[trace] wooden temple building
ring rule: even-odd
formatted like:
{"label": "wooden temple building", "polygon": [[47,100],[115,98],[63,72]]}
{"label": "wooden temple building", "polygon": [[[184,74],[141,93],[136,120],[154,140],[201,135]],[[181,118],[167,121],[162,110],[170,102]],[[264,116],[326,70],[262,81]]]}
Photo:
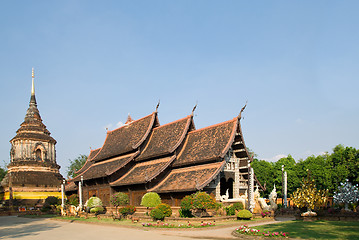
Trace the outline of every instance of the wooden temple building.
{"label": "wooden temple building", "polygon": [[[242,133],[240,122],[242,110],[239,115],[228,121],[200,129],[196,129],[193,120],[193,114],[173,122],[163,125],[159,124],[158,114],[157,110],[149,115],[135,121],[129,116],[125,125],[107,133],[105,141],[102,147],[91,151],[87,161],[77,173],[77,175],[66,188],[67,194],[77,193],[76,186],[82,180],[84,201],[93,196],[100,197],[105,206],[110,206],[110,197],[117,192],[126,192],[130,198],[130,204],[139,206],[143,195],[147,192],[155,192],[160,194],[162,201],[177,207],[184,196],[199,191],[206,191],[219,201],[222,195],[226,195],[230,198],[236,198],[247,193],[248,188],[249,164],[252,160],[247,150]],[[254,176],[256,186],[261,186]]]}
{"label": "wooden temple building", "polygon": [[23,205],[40,203],[49,196],[61,197],[60,187],[63,180],[62,176],[59,172],[60,167],[56,162],[56,152],[55,148],[56,140],[50,136],[50,133],[43,123],[38,109],[35,95],[34,80],[34,72],[32,72],[32,86],[30,102],[25,117],[24,121],[16,132],[16,136],[10,140],[11,145],[10,156],[11,158],[10,163],[7,167],[8,171],[1,184],[2,190],[2,199],[11,201],[15,199]]}

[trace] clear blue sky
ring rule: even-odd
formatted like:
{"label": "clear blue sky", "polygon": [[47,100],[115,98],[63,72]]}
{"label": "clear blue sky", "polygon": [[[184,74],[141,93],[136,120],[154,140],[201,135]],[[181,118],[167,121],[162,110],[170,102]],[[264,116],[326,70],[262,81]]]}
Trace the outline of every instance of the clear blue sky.
{"label": "clear blue sky", "polygon": [[196,127],[200,128],[231,119],[236,116],[248,99],[248,105],[241,122],[247,146],[254,150],[261,159],[274,160],[277,156],[291,154],[296,160],[327,151],[331,152],[334,145],[341,144],[358,148],[359,123],[359,13],[359,1],[164,1],[10,1],[0,0],[0,53],[1,93],[0,160],[9,161],[10,141],[23,120],[29,103],[31,86],[31,67],[35,68],[36,97],[43,121],[57,141],[57,159],[64,175],[69,159],[74,159],[80,154],[88,154],[90,149],[101,147],[107,134],[105,128],[114,129],[118,123],[126,120],[128,112],[136,119],[152,113],[160,98],[159,118],[162,125],[188,115],[198,100],[198,106],[195,116]]}

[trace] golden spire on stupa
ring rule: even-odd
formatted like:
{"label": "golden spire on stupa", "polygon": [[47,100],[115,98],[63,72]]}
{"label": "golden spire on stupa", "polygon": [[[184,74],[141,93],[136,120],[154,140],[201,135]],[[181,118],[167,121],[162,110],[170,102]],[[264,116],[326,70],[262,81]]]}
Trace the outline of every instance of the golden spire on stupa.
{"label": "golden spire on stupa", "polygon": [[32,68],[32,84],[31,95],[35,95],[34,78],[35,76],[34,72],[34,68]]}

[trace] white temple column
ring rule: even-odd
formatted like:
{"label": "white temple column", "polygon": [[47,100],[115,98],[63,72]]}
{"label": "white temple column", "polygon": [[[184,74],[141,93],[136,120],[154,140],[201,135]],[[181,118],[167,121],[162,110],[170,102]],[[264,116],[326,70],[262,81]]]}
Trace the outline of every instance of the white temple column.
{"label": "white temple column", "polygon": [[216,201],[220,201],[221,197],[220,199],[220,175],[218,175],[216,181],[215,197]]}
{"label": "white temple column", "polygon": [[253,212],[254,207],[255,209],[254,194],[254,170],[249,166],[248,186],[248,210],[251,212]]}
{"label": "white temple column", "polygon": [[233,193],[233,198],[239,198],[240,179],[239,169],[238,165],[239,165],[237,161],[236,161],[234,165],[234,176]]}
{"label": "white temple column", "polygon": [[81,210],[83,206],[82,197],[82,188],[83,176],[81,176],[81,181],[79,183],[79,207]]}
{"label": "white temple column", "polygon": [[65,189],[64,191],[65,187],[65,180],[63,180],[63,182],[61,186],[61,189],[62,203],[61,205],[62,207],[63,210],[65,206],[65,199],[64,195]]}

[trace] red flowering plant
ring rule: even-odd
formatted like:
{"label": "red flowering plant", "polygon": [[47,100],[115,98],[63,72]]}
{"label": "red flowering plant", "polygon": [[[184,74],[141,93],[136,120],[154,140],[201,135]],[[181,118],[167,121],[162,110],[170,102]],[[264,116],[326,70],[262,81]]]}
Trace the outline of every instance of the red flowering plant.
{"label": "red flowering plant", "polygon": [[288,233],[284,232],[271,232],[264,230],[262,231],[258,229],[248,227],[248,225],[243,225],[235,229],[235,233],[240,234],[250,235],[255,236],[269,237],[288,238]]}
{"label": "red flowering plant", "polygon": [[128,206],[120,208],[119,211],[119,213],[126,217],[127,215],[131,215],[135,213],[136,211],[136,207],[131,205],[128,205]]}
{"label": "red flowering plant", "polygon": [[192,209],[193,201],[193,195],[189,195],[185,196],[181,201],[181,204],[180,205],[183,210],[190,210]]}
{"label": "red flowering plant", "polygon": [[261,212],[261,216],[263,217],[270,216],[271,212],[267,211],[263,212]]}
{"label": "red flowering plant", "polygon": [[213,197],[212,197],[208,194],[204,192],[198,192],[193,195],[193,202],[192,209],[203,210],[212,209],[216,208],[216,203]]}
{"label": "red flowering plant", "polygon": [[202,223],[198,224],[193,224],[189,222],[184,224],[183,223],[175,224],[168,223],[162,222],[159,222],[155,223],[142,223],[142,226],[145,227],[162,228],[202,228],[215,226],[215,223],[207,222]]}
{"label": "red flowering plant", "polygon": [[207,208],[208,209],[215,209],[217,206],[214,198],[212,197],[208,194],[204,192],[197,192],[193,194],[185,196],[182,200],[181,202],[181,206],[180,213],[181,217],[191,217],[194,215],[198,217],[195,213],[196,212],[200,212],[202,217],[203,213],[206,213]]}

